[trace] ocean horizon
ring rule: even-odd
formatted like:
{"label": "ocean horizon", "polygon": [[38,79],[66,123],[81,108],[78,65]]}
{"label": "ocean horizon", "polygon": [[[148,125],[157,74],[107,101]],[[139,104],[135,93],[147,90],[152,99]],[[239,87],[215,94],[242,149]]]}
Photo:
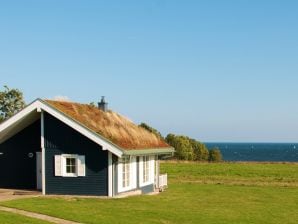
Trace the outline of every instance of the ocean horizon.
{"label": "ocean horizon", "polygon": [[255,142],[257,143],[251,142],[206,142],[205,144],[209,150],[215,147],[219,148],[223,156],[223,161],[242,161],[271,162],[298,162],[298,143],[277,143]]}

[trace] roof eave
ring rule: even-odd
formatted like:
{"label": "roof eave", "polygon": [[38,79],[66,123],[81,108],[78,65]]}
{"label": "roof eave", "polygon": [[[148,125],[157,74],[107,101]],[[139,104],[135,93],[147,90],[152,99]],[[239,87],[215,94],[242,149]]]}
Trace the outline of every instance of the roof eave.
{"label": "roof eave", "polygon": [[144,149],[140,149],[124,150],[124,151],[123,155],[128,156],[133,156],[150,155],[173,155],[175,151],[176,150],[172,147],[169,147],[165,148],[154,148]]}

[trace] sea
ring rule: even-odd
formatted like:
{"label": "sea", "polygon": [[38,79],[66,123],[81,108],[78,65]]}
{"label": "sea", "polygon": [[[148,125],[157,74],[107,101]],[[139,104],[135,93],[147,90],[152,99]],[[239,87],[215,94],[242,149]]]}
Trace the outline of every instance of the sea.
{"label": "sea", "polygon": [[223,161],[246,161],[269,162],[298,162],[298,143],[205,143],[208,149],[212,148],[217,147],[219,148],[223,156]]}

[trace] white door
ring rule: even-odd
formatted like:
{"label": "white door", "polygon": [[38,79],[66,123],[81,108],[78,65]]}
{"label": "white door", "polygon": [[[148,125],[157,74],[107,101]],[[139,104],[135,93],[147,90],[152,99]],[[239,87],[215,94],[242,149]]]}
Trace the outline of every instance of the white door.
{"label": "white door", "polygon": [[37,189],[40,190],[42,189],[42,159],[41,152],[36,152],[36,166],[37,182]]}

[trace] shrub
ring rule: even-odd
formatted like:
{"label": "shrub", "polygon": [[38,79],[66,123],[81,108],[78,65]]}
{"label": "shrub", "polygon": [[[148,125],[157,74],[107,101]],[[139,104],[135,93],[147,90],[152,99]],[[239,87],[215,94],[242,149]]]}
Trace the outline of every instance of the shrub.
{"label": "shrub", "polygon": [[212,162],[218,162],[222,161],[222,155],[219,149],[219,148],[216,147],[212,149],[209,151],[209,161]]}

